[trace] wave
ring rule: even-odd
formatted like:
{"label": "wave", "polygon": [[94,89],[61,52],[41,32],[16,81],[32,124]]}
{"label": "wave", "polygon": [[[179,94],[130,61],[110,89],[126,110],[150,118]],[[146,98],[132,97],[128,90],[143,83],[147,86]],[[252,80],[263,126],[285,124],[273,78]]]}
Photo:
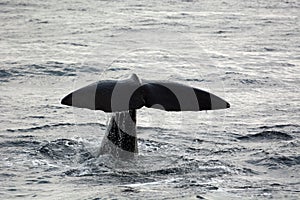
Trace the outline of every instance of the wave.
{"label": "wave", "polygon": [[193,82],[204,82],[205,80],[204,79],[192,78],[186,78],[188,79],[184,79],[184,81]]}
{"label": "wave", "polygon": [[40,145],[40,142],[31,140],[17,140],[13,141],[7,141],[0,143],[0,147],[2,148],[7,147],[36,147]]}
{"label": "wave", "polygon": [[49,76],[74,76],[78,75],[76,73],[75,64],[70,64],[62,63],[54,61],[50,61],[42,64],[31,64],[23,65],[16,67],[11,67],[10,69],[4,70],[0,70],[0,78],[6,78],[28,76],[39,76],[44,75]]}
{"label": "wave", "polygon": [[262,126],[258,128],[261,129],[267,129],[278,128],[293,127],[297,127],[295,128],[300,127],[300,125],[294,124],[277,124],[279,125],[266,126]]}
{"label": "wave", "polygon": [[[137,162],[127,161],[121,161],[109,155],[104,155],[98,158],[95,157],[88,149],[84,142],[75,140],[65,139],[59,139],[45,143],[38,143],[38,152],[45,157],[55,161],[60,160],[61,163],[68,165],[72,163],[79,164],[79,166],[68,170],[63,173],[64,176],[74,176],[78,177],[87,176],[98,176],[120,177],[126,179],[125,183],[129,181],[134,177],[142,180],[145,182],[152,181],[146,177],[161,176],[176,174],[176,175],[181,174],[200,172],[205,176],[209,177],[220,176],[235,173],[249,173],[254,174],[254,172],[245,168],[238,168],[231,164],[218,160],[210,160],[202,161],[204,160],[193,159],[179,155],[176,160],[167,158],[160,155],[154,154],[150,156],[143,156],[137,157]],[[155,142],[147,143],[149,140],[142,140],[142,143],[156,146]],[[158,164],[153,164],[155,161],[159,161]]]}
{"label": "wave", "polygon": [[50,129],[63,126],[95,126],[106,127],[106,125],[98,123],[83,123],[79,124],[75,123],[59,123],[55,124],[52,124],[48,125],[48,124],[40,126],[31,127],[29,128],[13,129],[6,129],[6,131],[11,132],[30,132],[38,130]]}
{"label": "wave", "polygon": [[292,140],[293,138],[292,136],[286,133],[277,131],[264,131],[254,134],[249,134],[245,136],[241,136],[237,138],[237,139],[245,141],[250,141],[273,140],[284,140],[284,141],[288,140]]}
{"label": "wave", "polygon": [[52,159],[59,160],[63,159],[64,160],[69,160],[81,163],[94,157],[92,155],[89,151],[87,151],[83,143],[74,140],[66,139],[58,139],[53,141],[52,141],[42,146],[39,150],[39,152],[43,155],[48,157]]}
{"label": "wave", "polygon": [[[166,159],[162,160],[159,164],[153,165],[154,164],[149,165],[155,158],[151,157],[150,160],[143,160],[143,162],[138,163],[128,163],[124,164],[126,161],[120,161],[108,156],[108,160],[101,156],[101,160],[97,159],[90,159],[83,163],[85,165],[78,168],[74,168],[63,173],[65,174],[63,175],[80,177],[85,176],[104,176],[108,175],[110,178],[115,177],[130,178],[129,182],[133,178],[143,180],[143,182],[148,182],[154,180],[149,180],[148,177],[156,177],[170,175],[175,174],[177,175],[189,173],[197,173],[201,172],[205,177],[212,178],[212,177],[235,173],[240,173],[237,171],[241,171],[244,173],[249,173],[254,174],[247,169],[235,169],[235,167],[230,165],[212,160],[205,162],[198,160],[190,161],[186,161],[182,160],[182,156],[178,158],[185,162],[180,164],[172,162],[168,163]],[[73,155],[69,156],[73,158]],[[132,167],[128,167],[129,164]]]}
{"label": "wave", "polygon": [[263,83],[261,81],[254,79],[250,79],[244,78],[246,79],[240,79],[239,81],[240,83],[248,85],[253,84],[257,85]]}
{"label": "wave", "polygon": [[221,80],[228,83],[228,84],[237,86],[240,85],[248,85],[265,86],[273,86],[279,83],[274,82],[274,80],[269,77],[265,76],[266,77],[260,77],[238,73],[232,73],[228,72],[230,73],[225,73],[225,75],[220,76]]}
{"label": "wave", "polygon": [[0,78],[7,78],[12,76],[12,74],[4,70],[0,70]]}
{"label": "wave", "polygon": [[0,70],[0,82],[8,82],[9,78],[10,78],[14,75],[12,73],[7,70]]}
{"label": "wave", "polygon": [[179,27],[189,27],[189,25],[187,24],[176,22],[151,22],[153,23],[149,22],[147,23],[142,23],[139,25],[146,26],[164,26]]}
{"label": "wave", "polygon": [[69,42],[63,42],[59,43],[56,44],[60,44],[67,45],[75,46],[84,47],[88,47],[88,45],[79,43]]}
{"label": "wave", "polygon": [[251,160],[246,162],[257,165],[260,165],[267,166],[271,168],[274,168],[282,166],[286,166],[290,167],[293,166],[300,165],[300,157],[299,155],[293,156],[295,155],[291,156],[275,155],[277,156],[271,156],[269,157],[256,160]]}
{"label": "wave", "polygon": [[[54,61],[47,61],[49,62],[34,64],[26,64],[24,65],[16,63],[7,63],[9,69],[0,69],[0,82],[6,82],[10,79],[21,77],[30,77],[41,76],[64,77],[62,76],[74,77],[81,73],[90,73],[94,74],[103,72],[103,67],[94,66],[90,66],[82,63],[65,63]],[[112,68],[108,71],[115,71],[128,70],[128,68]],[[75,44],[71,43],[71,45],[80,46],[79,44]]]}
{"label": "wave", "polygon": [[118,71],[131,70],[129,68],[121,67],[116,67],[114,68],[110,68],[106,71]]}

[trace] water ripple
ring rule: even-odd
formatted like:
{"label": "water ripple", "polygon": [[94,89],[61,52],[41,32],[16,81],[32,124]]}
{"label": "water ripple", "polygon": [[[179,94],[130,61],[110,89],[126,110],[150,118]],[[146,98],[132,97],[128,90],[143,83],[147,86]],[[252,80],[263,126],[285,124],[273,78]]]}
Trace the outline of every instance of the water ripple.
{"label": "water ripple", "polygon": [[107,126],[99,123],[83,123],[79,124],[73,123],[58,123],[56,124],[52,124],[48,125],[48,124],[40,126],[31,127],[29,128],[13,129],[6,129],[6,131],[11,132],[30,132],[38,130],[51,129],[56,127],[67,126],[96,126],[105,127]]}
{"label": "water ripple", "polygon": [[292,140],[293,138],[293,137],[286,133],[277,131],[264,131],[254,134],[249,134],[245,136],[241,136],[237,138],[237,139],[245,141],[251,141],[274,140],[284,140],[284,141],[288,140]]}
{"label": "water ripple", "polygon": [[273,155],[275,156],[270,156],[260,159],[253,160],[249,160],[248,162],[255,165],[261,165],[266,166],[270,168],[276,168],[282,166],[286,166],[290,167],[293,166],[300,165],[300,156],[298,155],[287,156],[281,155]]}

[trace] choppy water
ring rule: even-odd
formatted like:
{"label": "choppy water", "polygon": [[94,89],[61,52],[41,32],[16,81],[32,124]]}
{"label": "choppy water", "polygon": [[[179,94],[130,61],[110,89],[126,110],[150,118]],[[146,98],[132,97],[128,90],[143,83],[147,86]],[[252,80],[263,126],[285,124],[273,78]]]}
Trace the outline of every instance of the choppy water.
{"label": "choppy water", "polygon": [[[197,199],[298,199],[300,195],[300,140],[299,107],[300,61],[299,1],[268,0],[264,1],[174,1],[63,1],[12,1],[0,1],[0,59],[0,85],[1,89],[0,104],[0,199],[9,199],[172,199],[176,198]],[[170,113],[152,109],[142,109],[138,111],[139,156],[131,162],[119,161],[108,156],[94,157],[105,131],[107,117],[105,113],[67,107],[60,105],[60,99],[72,90],[105,78],[123,78],[134,72],[143,78],[167,79],[205,89],[231,102],[231,108],[227,111]]]}

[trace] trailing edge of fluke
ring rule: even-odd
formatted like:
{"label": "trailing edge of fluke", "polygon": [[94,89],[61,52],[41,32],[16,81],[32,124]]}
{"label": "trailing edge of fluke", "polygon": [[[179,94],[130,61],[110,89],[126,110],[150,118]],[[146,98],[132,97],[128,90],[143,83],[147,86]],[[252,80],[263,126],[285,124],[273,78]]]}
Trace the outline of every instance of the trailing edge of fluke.
{"label": "trailing edge of fluke", "polygon": [[62,99],[61,103],[65,105],[94,110],[101,110],[107,112],[119,112],[138,109],[143,107],[154,108],[169,111],[195,111],[208,110],[225,109],[230,107],[230,104],[221,98],[211,93],[185,85],[173,82],[150,80],[140,80],[136,74],[132,74],[130,78],[122,80],[105,80],[97,82],[79,89],[69,94]]}

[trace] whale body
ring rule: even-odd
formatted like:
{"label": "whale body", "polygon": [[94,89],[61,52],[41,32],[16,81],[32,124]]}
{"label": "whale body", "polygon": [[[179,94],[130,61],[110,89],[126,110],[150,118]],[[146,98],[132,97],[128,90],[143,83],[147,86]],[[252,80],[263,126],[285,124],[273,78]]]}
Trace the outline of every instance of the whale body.
{"label": "whale body", "polygon": [[229,103],[223,99],[211,93],[185,85],[173,82],[165,81],[148,80],[140,79],[136,74],[132,74],[130,78],[122,80],[105,80],[94,83],[79,89],[69,94],[62,99],[61,103],[65,105],[94,110],[100,110],[113,113],[111,118],[99,151],[99,155],[108,153],[119,158],[131,158],[138,153],[136,129],[136,110],[144,106],[149,108],[160,109],[167,111],[193,111],[210,110],[225,109],[230,107]]}

